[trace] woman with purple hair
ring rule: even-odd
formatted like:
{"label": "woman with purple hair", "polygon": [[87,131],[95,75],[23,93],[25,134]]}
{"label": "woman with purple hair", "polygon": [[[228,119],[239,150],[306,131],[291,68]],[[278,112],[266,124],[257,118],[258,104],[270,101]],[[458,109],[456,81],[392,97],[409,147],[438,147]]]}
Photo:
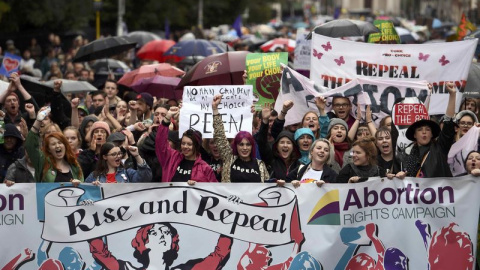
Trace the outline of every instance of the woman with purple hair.
{"label": "woman with purple hair", "polygon": [[251,133],[244,131],[240,131],[235,137],[231,146],[229,144],[225,134],[222,118],[218,110],[218,106],[222,98],[222,95],[216,95],[214,98],[212,103],[213,117],[214,139],[223,161],[222,178],[222,182],[234,182],[238,183],[247,182],[263,182],[269,178],[267,169],[264,163],[260,160],[256,160],[255,147],[255,141]]}

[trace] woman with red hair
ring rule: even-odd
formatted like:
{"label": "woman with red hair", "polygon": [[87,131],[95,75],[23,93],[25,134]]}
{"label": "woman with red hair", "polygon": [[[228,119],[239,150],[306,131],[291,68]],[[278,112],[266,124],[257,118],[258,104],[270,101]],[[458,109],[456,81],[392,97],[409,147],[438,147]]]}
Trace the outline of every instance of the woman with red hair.
{"label": "woman with red hair", "polygon": [[60,132],[53,132],[44,137],[42,149],[40,151],[39,131],[42,119],[47,113],[45,106],[39,112],[36,120],[28,134],[25,143],[26,150],[32,162],[32,164],[35,169],[35,178],[36,182],[72,182],[75,186],[82,182],[84,177],[79,164],[76,159],[76,155],[71,148],[65,136]]}
{"label": "woman with red hair", "polygon": [[214,251],[204,258],[193,259],[179,265],[172,267],[173,262],[177,259],[179,250],[179,235],[176,229],[169,223],[157,223],[145,225],[139,228],[131,244],[134,249],[133,255],[142,266],[139,268],[134,267],[130,262],[116,259],[109,250],[107,244],[100,238],[94,239],[89,241],[91,253],[95,260],[106,270],[135,269],[166,269],[185,270],[222,269],[227,262],[230,256],[231,246],[233,242],[233,238],[220,234],[217,244],[214,249]]}
{"label": "woman with red hair", "polygon": [[256,159],[255,148],[255,141],[251,133],[244,131],[240,131],[235,137],[231,146],[231,148],[225,135],[222,118],[218,110],[218,106],[222,99],[222,95],[216,95],[213,100],[212,104],[213,114],[214,139],[223,161],[222,178],[222,182],[263,182],[269,179],[269,175],[266,166],[263,161]]}

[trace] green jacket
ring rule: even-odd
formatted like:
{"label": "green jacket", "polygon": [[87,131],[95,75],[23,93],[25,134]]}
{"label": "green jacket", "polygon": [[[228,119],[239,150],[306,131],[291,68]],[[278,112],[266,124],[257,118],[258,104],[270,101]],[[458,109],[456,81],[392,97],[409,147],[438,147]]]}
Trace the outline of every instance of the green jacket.
{"label": "green jacket", "polygon": [[[29,131],[25,143],[25,148],[35,170],[35,174],[34,178],[37,183],[42,182],[51,183],[55,182],[57,171],[50,160],[46,158],[40,148],[40,139],[38,134],[31,131]],[[81,168],[76,166],[70,166],[70,167],[73,178],[83,181],[85,177],[79,177],[81,172]],[[42,173],[45,162],[49,162],[49,167],[47,175],[42,175]]]}

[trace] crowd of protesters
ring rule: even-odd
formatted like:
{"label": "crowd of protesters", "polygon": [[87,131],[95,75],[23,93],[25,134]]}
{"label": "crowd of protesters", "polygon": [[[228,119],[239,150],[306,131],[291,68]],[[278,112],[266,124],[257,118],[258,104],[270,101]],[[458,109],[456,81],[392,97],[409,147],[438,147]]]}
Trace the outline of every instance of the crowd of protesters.
{"label": "crowd of protesters", "polygon": [[[293,101],[286,101],[279,113],[267,106],[261,112],[254,112],[254,130],[240,132],[231,140],[226,138],[221,117],[217,108],[223,96],[215,96],[212,105],[214,138],[203,140],[200,132],[190,129],[182,134],[178,133],[181,100],[165,100],[146,93],[139,94],[132,91],[120,91],[114,76],[107,77],[98,91],[67,96],[72,107],[63,107],[60,78],[94,82],[95,70],[89,68],[89,63],[73,63],[72,59],[78,49],[89,41],[78,36],[68,50],[63,51],[59,37],[51,34],[47,48],[42,49],[34,38],[22,55],[21,73],[54,81],[53,96],[40,108],[35,99],[23,85],[17,72],[3,79],[10,82],[8,88],[0,97],[1,113],[5,123],[4,143],[0,148],[0,180],[9,186],[15,183],[30,182],[71,182],[77,185],[84,181],[98,185],[105,183],[144,182],[186,182],[190,184],[197,182],[275,182],[281,185],[291,182],[296,188],[302,183],[355,183],[373,177],[403,178],[407,176],[416,177],[446,177],[453,176],[446,159],[451,147],[473,127],[478,128],[478,107],[476,99],[464,99],[460,111],[455,111],[456,89],[448,83],[449,104],[439,124],[433,120],[418,121],[407,129],[406,137],[413,142],[403,153],[395,153],[398,132],[392,125],[391,116],[385,117],[377,127],[372,118],[372,113],[367,106],[364,123],[358,106],[357,114],[353,113],[350,98],[334,97],[329,109],[325,98],[315,98],[317,111],[307,112],[299,123],[285,127],[285,117],[293,105]],[[479,175],[478,148],[473,150],[463,161],[467,174]],[[6,44],[8,53],[20,53],[10,39]],[[238,44],[234,48],[247,48]]]}

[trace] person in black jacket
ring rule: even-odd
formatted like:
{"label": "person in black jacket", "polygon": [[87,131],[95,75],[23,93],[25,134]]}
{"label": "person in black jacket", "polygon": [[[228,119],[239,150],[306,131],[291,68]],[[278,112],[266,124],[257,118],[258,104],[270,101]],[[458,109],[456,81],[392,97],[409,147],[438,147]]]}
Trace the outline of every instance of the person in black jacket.
{"label": "person in black jacket", "polygon": [[353,157],[353,163],[349,163],[341,169],[336,180],[337,183],[354,183],[366,181],[370,177],[376,177],[374,176],[382,177],[386,177],[386,170],[383,168],[377,165],[377,150],[376,146],[374,142],[376,138],[369,137],[363,138],[354,142],[352,149]]}
{"label": "person in black jacket", "polygon": [[300,153],[295,143],[293,133],[287,131],[283,131],[276,137],[272,147],[268,142],[268,135],[270,112],[270,108],[264,108],[262,111],[262,123],[256,137],[260,154],[267,167],[271,179],[286,179],[287,174],[293,169],[299,166],[300,163],[298,159],[300,157]]}
{"label": "person in black jacket", "polygon": [[10,165],[14,163],[18,159],[23,158],[25,151],[23,145],[24,138],[22,136],[20,132],[14,124],[5,124],[5,130],[3,135],[4,137],[4,143],[0,145],[0,182],[4,182],[7,171]]}
{"label": "person in black jacket", "polygon": [[[287,174],[286,182],[287,182],[291,182],[294,187],[299,187],[301,183],[316,183],[319,187],[326,183],[336,183],[337,173],[332,169],[331,169],[328,162],[332,159],[333,152],[331,143],[325,139],[318,139],[313,142],[309,152],[311,161],[307,166],[302,164]],[[278,180],[277,183],[282,186],[285,182],[284,180]]]}
{"label": "person in black jacket", "polygon": [[404,155],[399,157],[401,167],[401,171],[395,173],[402,175],[395,175],[401,179],[404,173],[407,176],[424,178],[439,177],[453,177],[447,161],[448,153],[455,139],[455,125],[453,118],[455,111],[456,91],[453,82],[450,82],[445,85],[449,93],[449,97],[447,109],[444,118],[444,122],[443,129],[435,122],[431,120],[422,119],[409,126],[406,132],[406,137],[414,143],[406,148]]}

